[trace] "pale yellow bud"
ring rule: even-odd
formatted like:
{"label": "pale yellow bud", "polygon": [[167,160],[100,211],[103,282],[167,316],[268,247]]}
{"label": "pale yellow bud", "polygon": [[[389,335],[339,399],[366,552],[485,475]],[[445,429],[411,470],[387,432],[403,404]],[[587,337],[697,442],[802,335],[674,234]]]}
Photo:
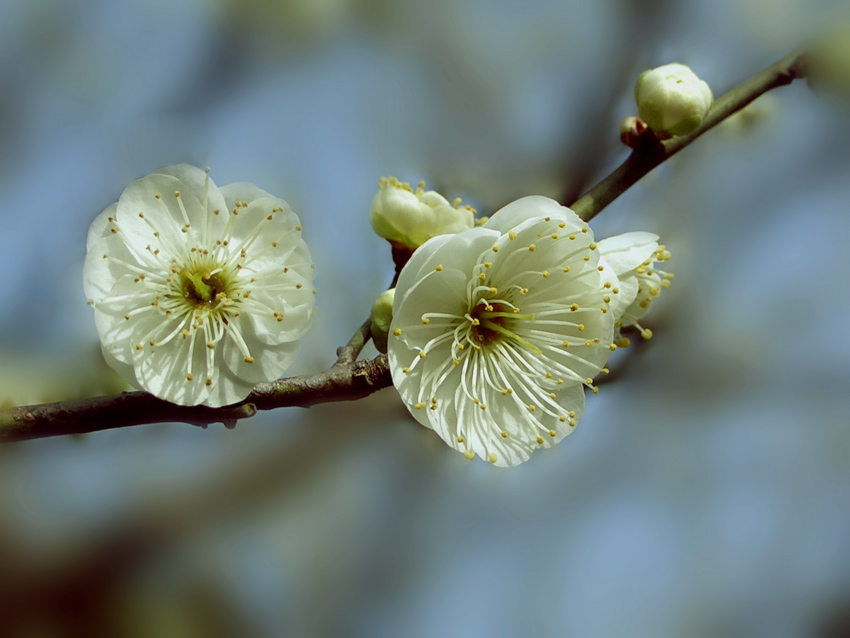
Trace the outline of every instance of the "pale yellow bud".
{"label": "pale yellow bud", "polygon": [[677,63],[673,63],[642,72],[635,85],[635,97],[640,116],[653,131],[674,136],[689,134],[699,127],[713,102],[713,95],[708,84],[695,75],[689,67]]}
{"label": "pale yellow bud", "polygon": [[475,211],[471,207],[460,205],[459,199],[455,201],[454,205],[437,192],[424,190],[424,181],[414,190],[408,184],[399,182],[395,177],[381,179],[379,193],[374,197],[370,209],[370,220],[373,228],[378,235],[397,245],[414,250],[430,238],[439,235],[457,233],[473,227]]}

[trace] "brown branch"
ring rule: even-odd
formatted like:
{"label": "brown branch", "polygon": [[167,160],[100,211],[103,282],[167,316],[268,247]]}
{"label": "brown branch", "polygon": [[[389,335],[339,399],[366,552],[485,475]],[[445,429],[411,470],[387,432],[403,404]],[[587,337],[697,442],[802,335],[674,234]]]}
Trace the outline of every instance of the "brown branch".
{"label": "brown branch", "polygon": [[338,348],[336,352],[338,358],[334,366],[335,367],[352,363],[356,360],[363,348],[371,337],[371,316],[361,325],[346,345]]}
{"label": "brown branch", "polygon": [[382,355],[375,359],[334,365],[331,369],[319,374],[294,377],[257,385],[249,396],[241,403],[223,408],[212,408],[205,406],[181,406],[164,401],[144,392],[131,392],[115,395],[65,401],[0,410],[0,442],[12,442],[46,437],[87,433],[149,423],[182,422],[202,427],[219,422],[228,427],[234,427],[237,420],[253,416],[259,410],[269,410],[281,407],[307,407],[320,403],[360,399],[392,384],[387,358]]}
{"label": "brown branch", "polygon": [[797,79],[805,77],[805,64],[804,55],[796,51],[734,88],[716,101],[698,129],[689,135],[677,137],[661,142],[639,145],[617,169],[570,206],[584,221],[589,221],[650,171],[686,147],[703,134],[771,89],[787,85]]}

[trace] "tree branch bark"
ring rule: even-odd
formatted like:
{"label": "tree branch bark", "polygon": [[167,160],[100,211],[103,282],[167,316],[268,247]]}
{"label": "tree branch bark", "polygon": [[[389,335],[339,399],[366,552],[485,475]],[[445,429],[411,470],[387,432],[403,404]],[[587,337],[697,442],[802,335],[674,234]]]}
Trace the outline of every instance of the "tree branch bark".
{"label": "tree branch bark", "polygon": [[241,403],[221,408],[202,406],[182,406],[163,401],[146,392],[129,392],[116,395],[73,400],[0,410],[0,442],[11,442],[55,436],[87,433],[149,423],[182,422],[202,427],[219,422],[228,427],[235,427],[237,421],[254,415],[259,410],[269,410],[281,407],[307,407],[320,403],[361,399],[392,384],[387,358],[382,355],[375,359],[335,365],[324,373],[281,379],[273,382],[258,384],[250,395]]}

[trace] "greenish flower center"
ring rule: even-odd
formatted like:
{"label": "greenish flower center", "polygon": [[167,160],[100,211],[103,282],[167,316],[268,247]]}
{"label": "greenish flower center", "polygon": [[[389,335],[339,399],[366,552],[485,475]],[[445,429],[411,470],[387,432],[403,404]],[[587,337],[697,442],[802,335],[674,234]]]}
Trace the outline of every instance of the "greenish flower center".
{"label": "greenish flower center", "polygon": [[471,338],[474,343],[483,346],[489,346],[504,338],[515,341],[529,348],[538,354],[542,353],[535,345],[520,337],[511,329],[517,320],[533,321],[534,316],[515,313],[511,307],[500,303],[494,303],[488,306],[482,305],[477,306],[469,313],[473,320],[471,328]]}
{"label": "greenish flower center", "polygon": [[186,267],[179,272],[182,279],[181,288],[183,296],[186,300],[197,307],[203,307],[215,304],[222,296],[226,296],[227,288],[227,282],[221,273],[199,272],[190,272]]}

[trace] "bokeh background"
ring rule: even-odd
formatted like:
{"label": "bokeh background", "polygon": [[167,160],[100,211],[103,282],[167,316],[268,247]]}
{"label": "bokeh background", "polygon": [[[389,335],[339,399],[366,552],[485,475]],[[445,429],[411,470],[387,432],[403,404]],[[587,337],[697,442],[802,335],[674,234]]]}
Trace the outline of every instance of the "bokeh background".
{"label": "bokeh background", "polygon": [[[850,202],[847,111],[798,83],[760,99],[745,114],[709,133],[620,198],[592,224],[598,236],[637,229],[658,232],[673,254],[674,285],[652,309],[653,341],[619,354],[573,437],[510,471],[466,460],[410,418],[392,388],[359,402],[265,413],[231,430],[165,423],[0,448],[0,634],[11,636],[251,637],[320,636],[839,637],[850,633],[850,347],[847,340]],[[247,180],[288,200],[300,215],[317,265],[319,322],[304,342],[294,374],[326,368],[392,277],[389,249],[368,227],[368,208],[382,174],[420,181],[489,213],[522,194],[576,195],[627,156],[617,139],[619,121],[634,112],[630,91],[640,70],[672,61],[687,63],[720,94],[792,50],[833,18],[841,3],[820,0],[533,0],[291,0],[4,0],[0,5],[0,261],[3,275],[0,320],[0,401],[8,406],[118,390],[98,359],[97,335],[80,284],[87,224],[132,180],[170,163],[210,166],[217,184]]]}

